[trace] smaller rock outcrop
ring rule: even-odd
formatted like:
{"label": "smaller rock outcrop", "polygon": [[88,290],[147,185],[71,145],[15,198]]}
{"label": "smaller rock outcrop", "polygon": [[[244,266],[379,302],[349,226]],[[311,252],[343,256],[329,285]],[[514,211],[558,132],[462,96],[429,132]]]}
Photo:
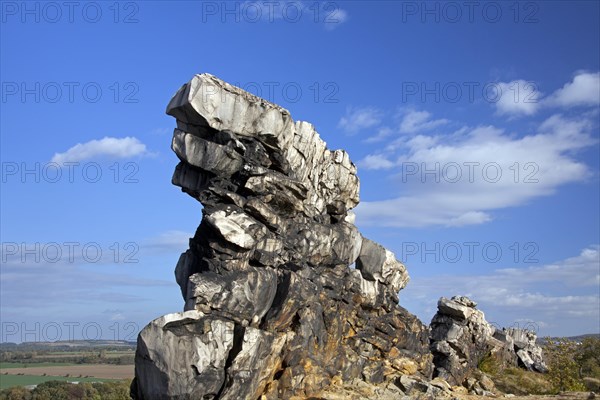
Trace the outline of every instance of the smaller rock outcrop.
{"label": "smaller rock outcrop", "polygon": [[533,332],[525,329],[513,328],[509,328],[507,329],[503,329],[503,333],[512,338],[514,346],[514,350],[518,358],[519,365],[531,371],[539,372],[543,373],[549,371],[544,361],[541,347],[536,343],[537,339],[537,335]]}
{"label": "smaller rock outcrop", "polygon": [[[543,360],[542,349],[536,343],[536,334],[530,331],[516,328],[497,329],[485,320],[484,313],[476,308],[477,303],[467,297],[461,296],[456,296],[449,299],[442,297],[438,302],[438,311],[431,321],[431,343],[430,348],[434,357],[434,376],[443,378],[453,385],[473,386],[473,382],[468,382],[468,378],[472,378],[472,372],[477,370],[479,363],[487,356],[493,356],[502,366],[520,366],[532,371],[543,372],[547,370]],[[481,390],[489,390],[482,386]]]}
{"label": "smaller rock outcrop", "polygon": [[480,360],[491,351],[490,341],[493,337],[495,328],[486,321],[483,312],[476,309],[476,303],[466,297],[456,296],[449,300],[443,297],[438,302],[438,311],[431,321],[431,350],[433,354],[435,368],[434,375],[442,378],[454,385],[461,385],[472,370],[476,369]]}

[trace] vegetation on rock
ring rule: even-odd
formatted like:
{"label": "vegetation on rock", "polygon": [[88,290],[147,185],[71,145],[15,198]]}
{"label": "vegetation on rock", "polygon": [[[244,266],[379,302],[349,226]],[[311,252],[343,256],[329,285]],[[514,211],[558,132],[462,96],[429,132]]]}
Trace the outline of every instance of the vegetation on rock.
{"label": "vegetation on rock", "polygon": [[478,365],[479,369],[489,375],[494,381],[497,388],[502,392],[520,395],[536,394],[540,395],[547,394],[555,394],[566,391],[598,391],[600,382],[600,338],[594,337],[586,337],[581,342],[563,338],[545,338],[544,354],[548,367],[548,373],[544,374],[537,373],[514,367],[505,367],[498,358],[491,354],[487,355]]}

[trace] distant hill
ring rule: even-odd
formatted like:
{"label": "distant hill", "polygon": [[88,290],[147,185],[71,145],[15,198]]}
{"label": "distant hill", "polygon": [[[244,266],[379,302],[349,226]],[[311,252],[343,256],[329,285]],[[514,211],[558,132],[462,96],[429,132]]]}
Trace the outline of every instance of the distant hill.
{"label": "distant hill", "polygon": [[[570,341],[579,342],[583,341],[585,338],[592,337],[599,339],[600,339],[600,333],[595,333],[593,334],[586,334],[574,336],[566,337],[552,337],[548,338],[551,340],[555,340],[562,339],[562,338],[570,340]],[[541,344],[545,343],[547,338],[542,337],[537,340]]]}
{"label": "distant hill", "polygon": [[54,350],[77,349],[108,348],[128,349],[136,347],[136,342],[128,341],[102,340],[75,340],[71,341],[39,342],[24,342],[19,344],[10,342],[0,343],[0,351],[21,350]]}
{"label": "distant hill", "polygon": [[597,338],[600,339],[600,333],[596,334],[587,334],[576,336],[568,337],[567,339],[574,341],[581,341],[586,338],[591,337]]}

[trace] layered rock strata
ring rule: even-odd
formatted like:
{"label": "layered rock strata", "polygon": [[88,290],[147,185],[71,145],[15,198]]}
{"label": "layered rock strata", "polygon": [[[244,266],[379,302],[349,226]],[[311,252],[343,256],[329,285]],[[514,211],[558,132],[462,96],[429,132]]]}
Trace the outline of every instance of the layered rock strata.
{"label": "layered rock strata", "polygon": [[373,385],[398,381],[406,374],[425,381],[432,375],[432,356],[429,350],[429,329],[398,304],[397,294],[410,280],[405,268],[390,251],[359,234],[352,211],[359,201],[359,183],[354,165],[344,150],[329,151],[312,124],[293,121],[288,111],[207,74],[196,75],[175,94],[166,111],[178,121],[171,146],[179,159],[172,182],[203,205],[201,223],[174,270],[185,304],[184,312],[166,315],[151,322],[139,335],[136,357],[136,377],[132,385],[132,395],[138,399],[286,399],[311,396],[328,388],[357,380]]}

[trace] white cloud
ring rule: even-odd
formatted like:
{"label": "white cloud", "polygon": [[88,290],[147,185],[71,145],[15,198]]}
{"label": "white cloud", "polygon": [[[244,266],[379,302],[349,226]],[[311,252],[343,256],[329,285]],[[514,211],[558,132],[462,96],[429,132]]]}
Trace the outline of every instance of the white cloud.
{"label": "white cloud", "polygon": [[148,240],[144,243],[144,247],[155,250],[184,252],[189,246],[189,239],[194,235],[187,232],[176,230],[171,230],[162,233],[156,237]]}
{"label": "white cloud", "polygon": [[535,82],[522,80],[516,80],[509,82],[500,82],[494,86],[495,93],[489,93],[490,100],[498,96],[494,104],[498,115],[519,116],[528,116],[533,115],[541,109],[546,108],[561,108],[565,109],[578,106],[598,106],[600,102],[600,72],[592,73],[580,72],[574,76],[572,81],[545,97],[539,90]]}
{"label": "white cloud", "polygon": [[336,28],[348,20],[349,16],[348,12],[340,7],[335,3],[312,3],[299,0],[289,0],[272,2],[251,0],[242,2],[236,10],[239,14],[239,17],[242,21],[253,22],[259,21],[272,23],[278,21],[284,21],[290,23],[296,23],[303,19],[309,20],[324,25],[326,30],[330,31]]}
{"label": "white cloud", "polygon": [[446,119],[431,120],[431,113],[424,111],[408,110],[404,115],[401,121],[399,129],[401,133],[415,133],[432,129],[440,126],[450,122]]}
{"label": "white cloud", "polygon": [[[406,109],[400,111],[397,115],[399,121],[398,125],[393,129],[387,126],[379,128],[377,134],[366,139],[365,142],[370,143],[380,142],[394,133],[412,134],[416,134],[420,132],[428,131],[451,122],[446,119],[432,119],[432,113],[425,111],[420,111],[412,109]],[[378,125],[381,121],[382,114],[378,110],[371,108],[366,108],[359,110],[356,114],[356,121],[360,123],[362,122],[374,125]],[[351,118],[348,115],[343,118],[338,126],[344,128],[347,123],[350,127]]]}
{"label": "white cloud", "polygon": [[337,126],[348,133],[353,134],[365,129],[371,128],[380,124],[383,114],[381,111],[373,107],[348,107],[346,111],[346,115],[340,119]]}
{"label": "white cloud", "polygon": [[440,296],[467,295],[478,303],[478,308],[484,311],[488,320],[503,326],[524,323],[523,318],[533,318],[537,323],[538,327],[550,330],[549,334],[561,335],[566,334],[571,335],[596,332],[600,323],[600,311],[598,307],[600,300],[598,293],[600,256],[600,246],[594,245],[581,251],[579,255],[547,265],[502,269],[495,270],[488,274],[474,275],[448,275],[425,277],[413,277],[410,284],[400,294],[402,299],[417,298],[427,301],[427,306],[418,311],[427,322],[435,312],[434,304]]}
{"label": "white cloud", "polygon": [[110,318],[111,321],[124,321],[126,319],[124,315],[121,313],[115,313],[117,314],[113,314]]}
{"label": "white cloud", "polygon": [[394,132],[391,128],[387,127],[380,127],[376,135],[368,138],[364,142],[370,143],[374,143],[383,141],[384,139],[388,137]]}
{"label": "white cloud", "polygon": [[338,27],[342,24],[348,20],[349,16],[347,11],[338,7],[336,4],[333,9],[323,10],[323,11],[326,16],[324,19],[325,28],[328,30],[332,30]]}
{"label": "white cloud", "polygon": [[517,281],[527,285],[539,283],[559,282],[568,287],[598,287],[600,284],[600,247],[596,246],[585,249],[577,256],[569,258],[560,262],[538,267],[534,266],[525,269],[511,268],[501,269],[496,271],[499,277],[505,280]]}
{"label": "white cloud", "polygon": [[370,155],[359,161],[358,166],[361,168],[377,170],[378,169],[389,169],[395,166],[395,163],[389,160],[382,155],[378,154]]}
{"label": "white cloud", "polygon": [[135,137],[113,138],[115,137],[105,137],[99,140],[93,140],[83,143],[79,143],[70,148],[66,151],[61,153],[55,153],[51,161],[56,163],[73,162],[77,162],[86,160],[106,157],[111,158],[126,158],[145,155],[149,154],[145,145]]}
{"label": "white cloud", "polygon": [[585,105],[596,106],[600,104],[600,72],[592,73],[588,73],[582,72],[575,76],[571,82],[565,84],[562,88],[557,90],[545,100],[548,106],[567,107]]}
{"label": "white cloud", "polygon": [[395,160],[396,182],[406,193],[398,197],[379,201],[361,202],[356,210],[358,224],[363,225],[406,227],[419,227],[435,225],[448,226],[459,226],[485,223],[493,219],[491,211],[521,205],[537,197],[553,194],[560,185],[583,180],[589,176],[589,168],[574,158],[574,151],[596,144],[589,133],[593,124],[587,118],[568,119],[560,115],[554,115],[546,120],[539,126],[537,133],[518,137],[493,126],[477,127],[453,136],[432,136],[420,135],[395,142],[387,153],[369,155],[357,164],[365,168],[380,169],[391,169],[391,160]]}
{"label": "white cloud", "polygon": [[[28,282],[35,281],[44,282],[36,290],[36,295],[44,299],[44,307],[53,304],[65,304],[66,299],[80,303],[91,303],[96,302],[103,305],[110,303],[120,304],[126,302],[138,302],[144,300],[140,293],[148,293],[159,287],[174,286],[172,281],[142,277],[139,273],[130,269],[130,273],[105,272],[100,268],[91,268],[100,265],[108,268],[108,264],[92,263],[76,258],[74,263],[68,262],[68,256],[64,255],[60,262],[49,262],[42,257],[38,263],[29,255],[25,262],[15,261],[12,256],[7,263],[3,263],[0,281],[3,289],[1,294],[4,301],[12,307],[39,307],[39,302],[33,297],[23,298],[23,293],[27,291]],[[107,291],[115,291],[108,295]],[[132,269],[136,264],[130,264]]]}
{"label": "white cloud", "polygon": [[538,109],[540,105],[540,101],[541,93],[537,90],[537,86],[534,82],[530,82],[522,80],[516,80],[508,83],[500,82],[495,87],[496,92],[495,94],[499,99],[494,103],[498,114],[505,115],[533,115]]}

